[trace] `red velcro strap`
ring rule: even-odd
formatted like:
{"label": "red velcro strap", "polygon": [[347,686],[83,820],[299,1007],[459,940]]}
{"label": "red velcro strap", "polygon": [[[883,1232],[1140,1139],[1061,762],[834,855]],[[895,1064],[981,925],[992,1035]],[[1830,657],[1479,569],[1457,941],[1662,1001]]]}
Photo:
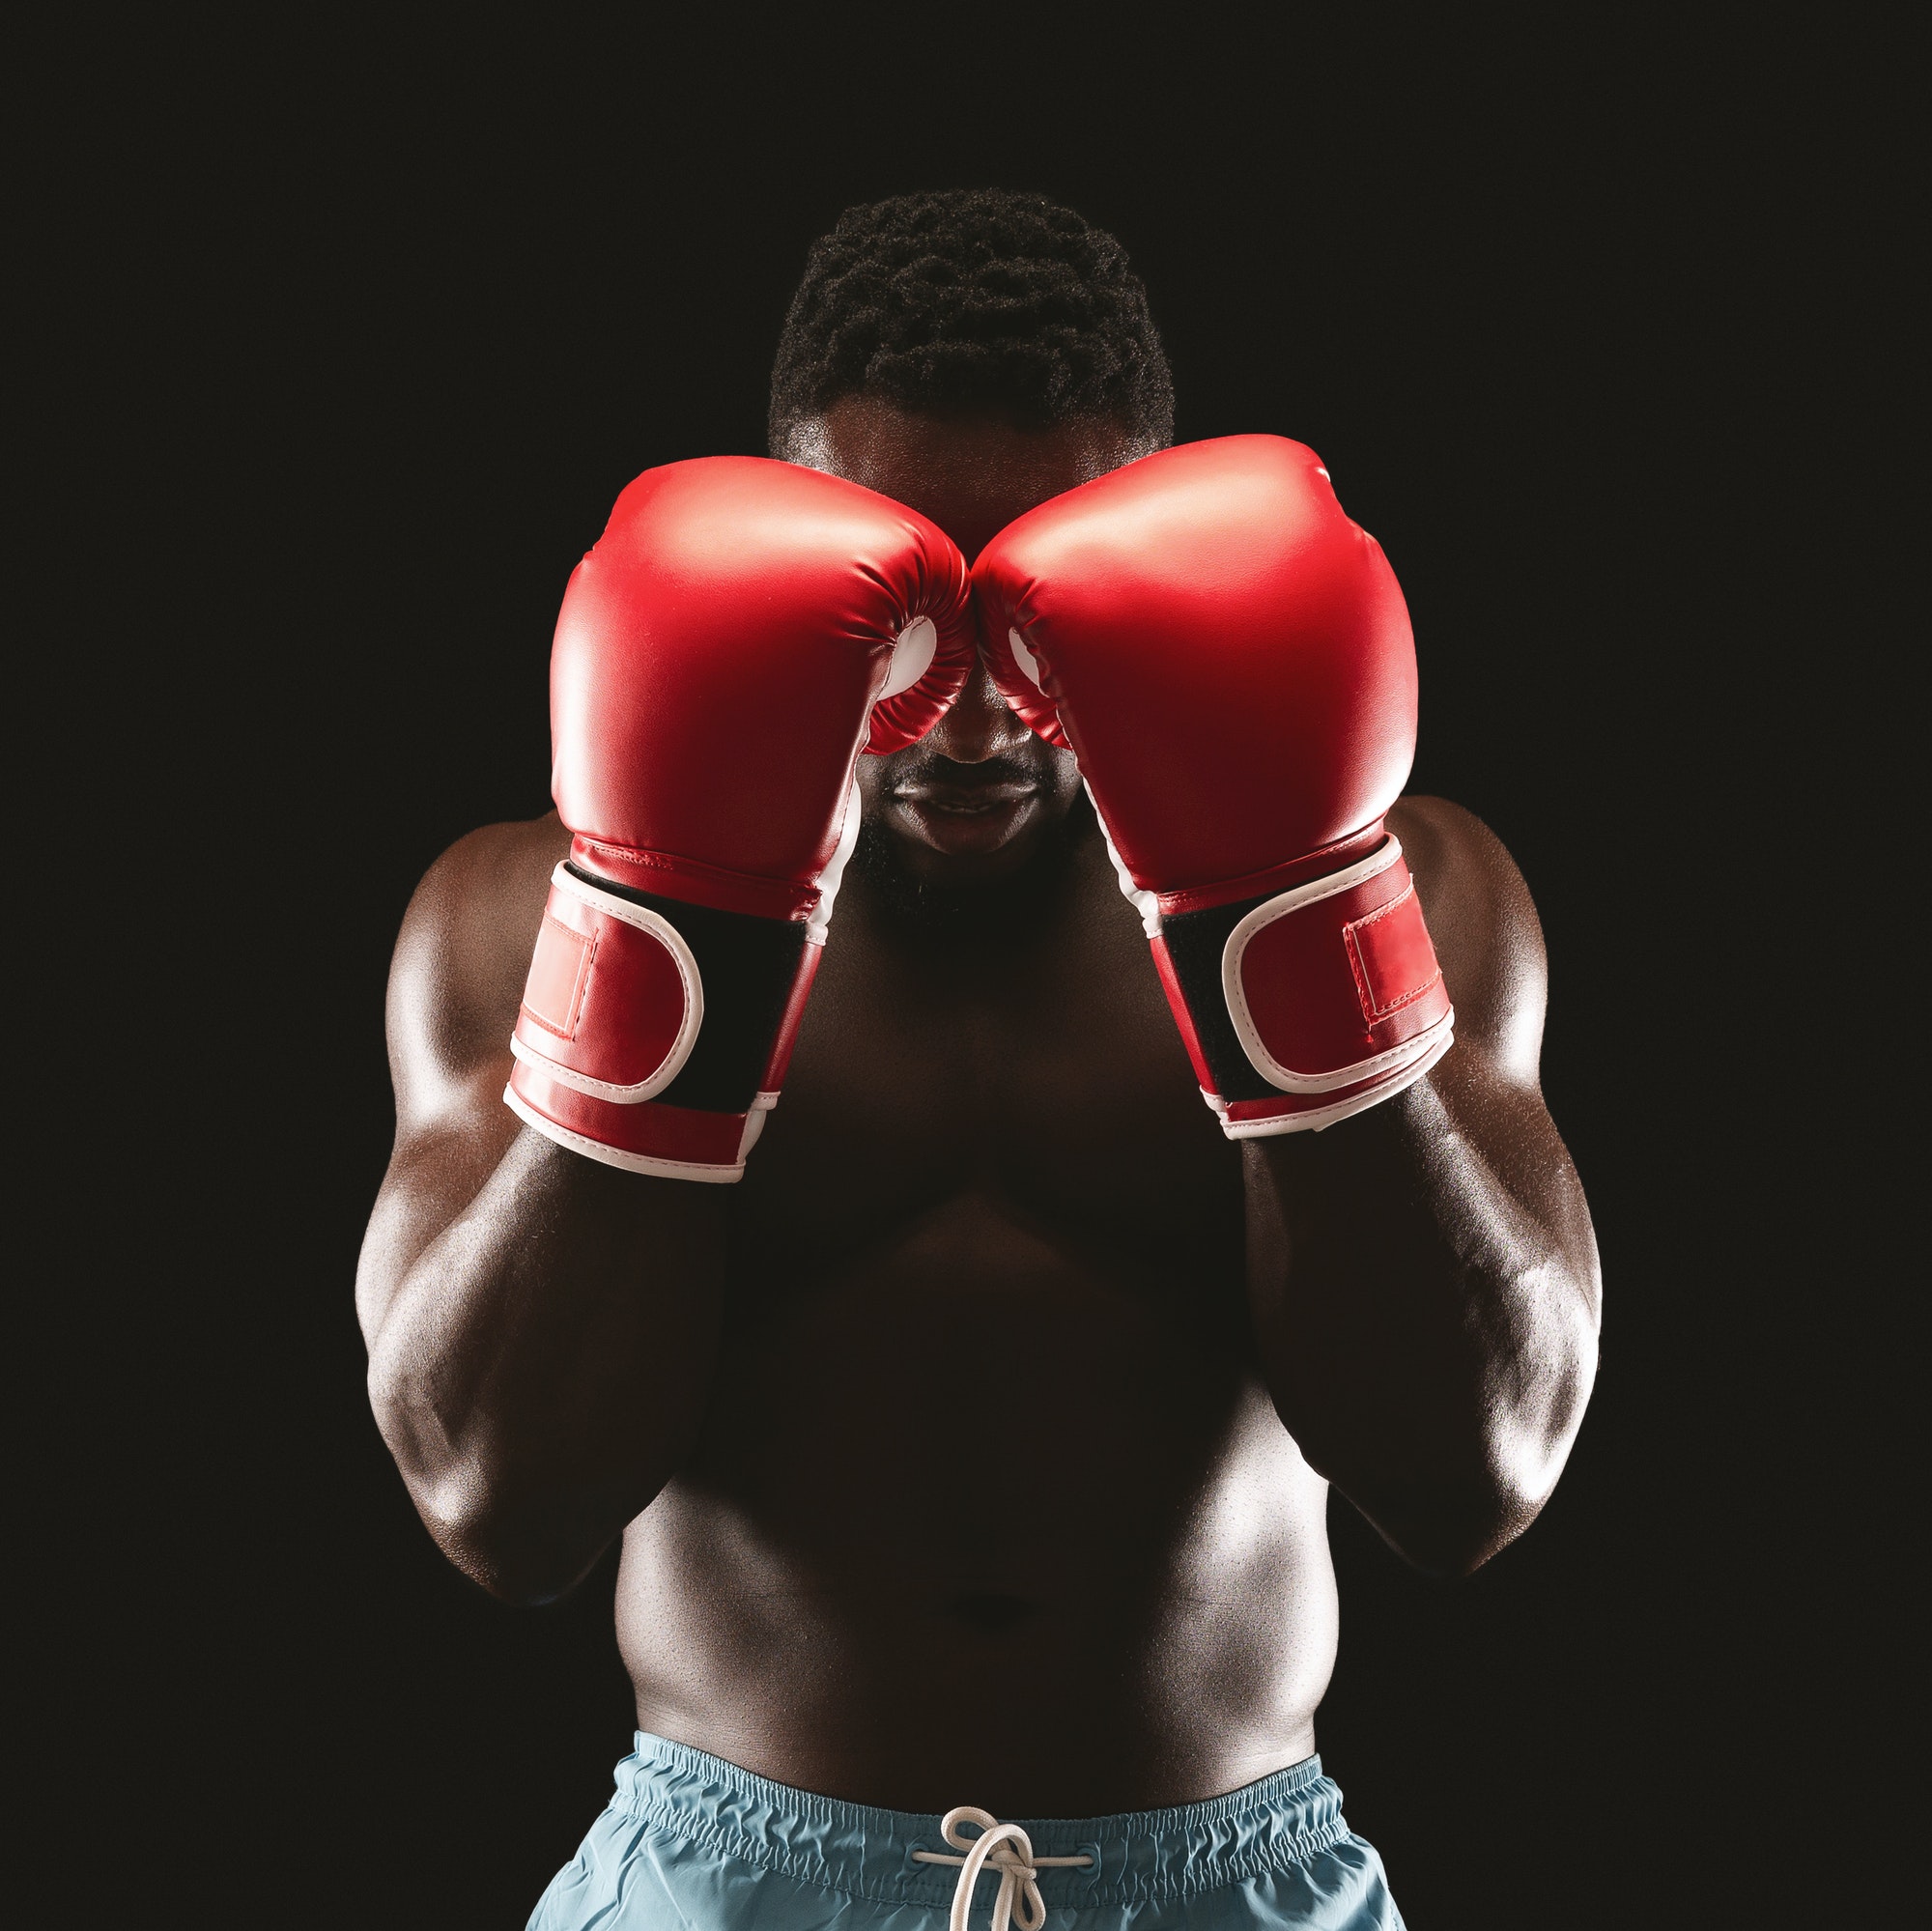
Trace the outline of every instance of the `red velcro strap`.
{"label": "red velcro strap", "polygon": [[531,1054],[613,1102],[642,1101],[669,1083],[690,1052],[702,1012],[702,992],[696,964],[684,941],[663,917],[555,874],[534,952],[513,1040],[520,1057]]}
{"label": "red velcro strap", "polygon": [[596,945],[593,936],[570,928],[547,910],[541,927],[522,1003],[522,1011],[539,1026],[566,1040],[574,1037]]}
{"label": "red velcro strap", "polygon": [[1336,875],[1332,885],[1312,882],[1255,907],[1232,931],[1224,956],[1224,989],[1237,1036],[1252,1065],[1272,1084],[1289,1092],[1327,1093],[1400,1068],[1408,1054],[1425,1050],[1432,1031],[1449,1022],[1448,997],[1406,864],[1397,847]]}
{"label": "red velcro strap", "polygon": [[1424,996],[1441,980],[1440,970],[1412,882],[1396,899],[1345,925],[1344,935],[1365,1021],[1372,1025]]}

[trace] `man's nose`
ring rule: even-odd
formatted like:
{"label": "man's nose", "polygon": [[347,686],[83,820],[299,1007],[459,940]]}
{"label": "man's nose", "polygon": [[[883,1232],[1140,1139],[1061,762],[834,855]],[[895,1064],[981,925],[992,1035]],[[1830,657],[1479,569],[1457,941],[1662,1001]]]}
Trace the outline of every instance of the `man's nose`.
{"label": "man's nose", "polygon": [[924,743],[937,753],[960,764],[975,764],[1023,750],[1030,735],[1027,726],[1005,703],[991,678],[982,656],[976,651],[972,675],[960,696]]}

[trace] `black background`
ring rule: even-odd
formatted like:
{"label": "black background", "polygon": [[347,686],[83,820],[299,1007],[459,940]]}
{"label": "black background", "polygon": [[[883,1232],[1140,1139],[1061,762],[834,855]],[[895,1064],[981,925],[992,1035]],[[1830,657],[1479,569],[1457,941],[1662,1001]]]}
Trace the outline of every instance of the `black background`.
{"label": "black background", "polygon": [[[1414,1578],[1336,1501],[1344,1639],[1321,1746],[1416,1927],[1854,1922],[1899,1861],[1883,1827],[1895,1697],[1880,1665],[1896,1601],[1878,1523],[1895,1490],[1882,1365],[1906,1359],[1901,1245],[1883,1221],[1907,1180],[1852,1131],[1897,991],[1879,883],[1845,946],[1846,866],[1887,840],[1894,762],[1880,746],[1906,616],[1878,587],[1896,513],[1858,387],[1882,354],[1896,116],[1887,50],[1855,36],[1521,19],[1335,30],[1283,11],[1264,29],[1151,10],[1077,25],[1036,12],[765,19],[753,13],[421,33],[336,14],[51,47],[40,77],[31,388],[57,430],[23,489],[60,513],[22,591],[36,788],[17,819],[41,1012],[15,1078],[68,1115],[23,1220],[49,1233],[21,1303],[22,1511],[50,1535],[28,1578],[48,1894],[83,1923],[174,1898],[209,1923],[516,1925],[602,1803],[631,1719],[609,1626],[610,1563],[561,1607],[505,1609],[448,1570],[416,1521],[367,1414],[350,1280],[391,1127],[380,1024],[385,955],[414,879],[464,830],[546,809],[545,652],[560,588],[624,482],[653,463],[761,447],[769,357],[808,243],[847,203],[915,186],[1001,183],[1060,197],[1120,235],[1144,274],[1176,368],[1182,440],[1262,429],[1308,440],[1399,569],[1415,618],[1425,693],[1416,785],[1468,804],[1510,844],[1540,901],[1553,962],[1546,1085],[1595,1207],[1607,1277],[1603,1378],[1563,1488],[1527,1539],[1463,1585]],[[84,1096],[64,1094],[61,1011],[83,1016]]]}

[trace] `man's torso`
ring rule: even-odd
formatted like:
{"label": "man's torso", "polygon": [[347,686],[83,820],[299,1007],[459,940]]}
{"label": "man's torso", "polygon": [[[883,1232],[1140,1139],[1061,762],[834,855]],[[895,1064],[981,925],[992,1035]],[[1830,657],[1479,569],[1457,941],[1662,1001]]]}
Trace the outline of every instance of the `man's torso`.
{"label": "man's torso", "polygon": [[[1016,919],[908,928],[863,872],[846,883],[781,1104],[731,1204],[731,1264],[721,1363],[698,1439],[683,1468],[626,1533],[616,1617],[641,1726],[789,1784],[900,1808],[981,1803],[1005,1814],[1091,1814],[1174,1803],[1233,1788],[1307,1755],[1335,1650],[1335,1598],[1324,1526],[1326,1490],[1281,1427],[1262,1381],[1246,1311],[1241,1159],[1201,1099],[1134,915],[1090,825],[1055,890]],[[505,851],[502,905],[535,905],[566,840],[554,819],[520,832]]]}

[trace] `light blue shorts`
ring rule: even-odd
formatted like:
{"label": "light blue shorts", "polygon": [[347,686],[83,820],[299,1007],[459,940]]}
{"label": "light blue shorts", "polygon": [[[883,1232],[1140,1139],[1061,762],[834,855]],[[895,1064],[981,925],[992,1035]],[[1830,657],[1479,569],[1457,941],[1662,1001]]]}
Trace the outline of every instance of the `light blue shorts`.
{"label": "light blue shorts", "polygon": [[[944,1931],[979,1823],[956,1819],[949,1841],[939,1817],[848,1804],[773,1782],[694,1748],[639,1732],[635,1752],[617,1767],[615,1797],[538,1904],[528,1931]],[[1236,1931],[1236,1927],[1304,1927],[1306,1931],[1402,1931],[1378,1853],[1344,1823],[1340,1793],[1313,1757],[1235,1792],[1186,1806],[1073,1820],[1016,1820],[1026,1836],[998,1842],[974,1883],[968,1924],[980,1931],[998,1924],[1002,1890],[1015,1931],[1043,1917],[1043,1931]]]}

